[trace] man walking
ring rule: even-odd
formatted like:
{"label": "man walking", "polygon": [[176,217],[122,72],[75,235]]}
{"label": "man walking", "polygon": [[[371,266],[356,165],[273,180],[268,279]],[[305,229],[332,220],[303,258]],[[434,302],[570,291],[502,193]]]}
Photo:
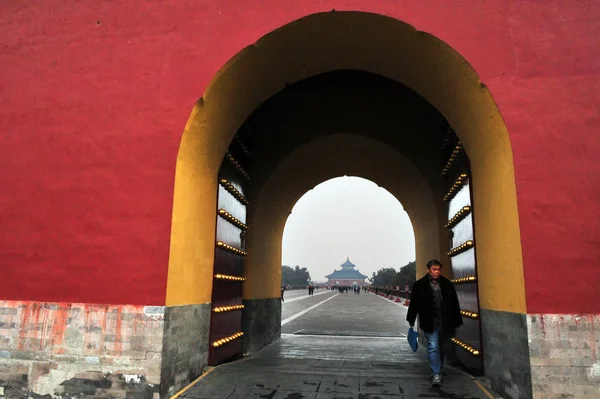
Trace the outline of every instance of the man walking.
{"label": "man walking", "polygon": [[432,373],[432,385],[437,386],[441,385],[444,359],[444,346],[455,333],[455,329],[463,325],[457,294],[452,282],[441,275],[442,264],[437,260],[432,260],[427,263],[427,274],[415,282],[412,289],[410,302],[406,320],[413,327],[418,313],[420,327],[424,332],[427,343],[427,354]]}

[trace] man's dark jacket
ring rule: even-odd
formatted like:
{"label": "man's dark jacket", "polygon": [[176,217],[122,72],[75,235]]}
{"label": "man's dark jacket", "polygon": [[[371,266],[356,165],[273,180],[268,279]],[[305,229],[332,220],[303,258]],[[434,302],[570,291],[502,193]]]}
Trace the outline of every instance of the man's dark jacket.
{"label": "man's dark jacket", "polygon": [[[414,325],[418,313],[420,324],[420,328],[428,333],[434,332],[434,306],[432,289],[429,280],[429,274],[424,277],[416,281],[413,285],[407,317],[406,319],[410,325]],[[456,328],[463,324],[457,294],[452,282],[446,278],[440,276],[438,280],[443,300],[445,320],[445,330],[448,334],[453,335]]]}

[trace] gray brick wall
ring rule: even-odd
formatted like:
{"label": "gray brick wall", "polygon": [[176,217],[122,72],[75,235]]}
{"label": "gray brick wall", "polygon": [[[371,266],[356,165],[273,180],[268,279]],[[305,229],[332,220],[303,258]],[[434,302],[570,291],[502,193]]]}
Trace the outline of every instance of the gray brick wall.
{"label": "gray brick wall", "polygon": [[526,315],[522,314],[481,309],[481,323],[484,357],[484,372],[486,377],[490,379],[493,388],[506,398],[519,399],[527,399],[532,397],[531,375]]}
{"label": "gray brick wall", "polygon": [[526,319],[529,332],[529,350],[531,365],[531,372],[534,398],[600,398],[600,314],[571,315],[537,314],[529,314]]}
{"label": "gray brick wall", "polygon": [[243,302],[245,306],[242,316],[242,326],[244,333],[242,344],[244,352],[255,352],[281,337],[281,302],[280,298],[265,299],[245,300]]}
{"label": "gray brick wall", "polygon": [[102,305],[8,301],[0,301],[0,388],[4,388],[5,397],[24,398],[45,395],[60,397],[105,397],[158,398],[163,337],[164,308],[123,305]]}
{"label": "gray brick wall", "polygon": [[208,363],[209,331],[211,316],[211,304],[202,304],[200,305],[191,305],[167,307],[165,313],[163,344],[163,355],[161,371],[161,399],[170,397],[201,375],[203,370]]}

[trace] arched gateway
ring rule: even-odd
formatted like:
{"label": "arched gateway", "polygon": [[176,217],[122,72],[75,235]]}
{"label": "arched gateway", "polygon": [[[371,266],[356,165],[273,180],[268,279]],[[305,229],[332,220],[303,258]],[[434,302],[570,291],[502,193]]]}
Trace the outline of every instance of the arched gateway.
{"label": "arched gateway", "polygon": [[[448,265],[455,254],[470,249],[470,261],[462,261],[459,277],[473,277],[465,295],[477,317],[470,342],[478,342],[467,357],[480,357],[474,364],[501,388],[506,367],[517,376],[529,372],[524,283],[512,155],[506,128],[491,95],[467,62],[443,42],[400,21],[368,13],[332,12],[308,16],[271,33],[233,58],[217,75],[193,111],[183,135],[177,163],[167,294],[167,305],[212,302],[211,363],[218,363],[245,350],[254,351],[274,340],[279,335],[281,239],[285,222],[295,202],[306,190],[329,178],[343,174],[365,177],[385,187],[401,201],[411,219],[415,232],[418,272],[422,274],[426,258],[439,258]],[[447,228],[458,211],[473,198],[473,219],[476,229],[467,249],[447,239]],[[445,202],[466,185],[473,188],[456,210]],[[500,332],[516,343],[508,350],[491,337]],[[446,173],[463,150],[465,155],[457,170]],[[530,380],[521,380],[522,389],[531,390]],[[505,359],[499,369],[491,359]],[[483,333],[479,343],[479,319]]]}
{"label": "arched gateway", "polygon": [[[492,380],[493,387],[507,397],[557,396],[596,397],[600,380],[600,299],[597,288],[600,223],[597,176],[599,66],[597,56],[599,1],[564,2],[504,2],[390,1],[210,2],[31,2],[6,2],[0,20],[2,76],[0,142],[0,270],[3,284],[0,297],[0,389],[6,397],[77,396],[138,396],[167,398],[199,376],[205,366],[264,346],[279,336],[282,231],[293,205],[306,191],[331,178],[346,175],[363,177],[385,188],[402,203],[413,225],[418,274],[422,275],[426,259],[440,258],[449,276],[458,282],[463,310],[474,313],[458,338],[471,347],[457,346],[457,353]],[[182,120],[189,119],[181,138]],[[205,94],[188,113],[203,89]]]}

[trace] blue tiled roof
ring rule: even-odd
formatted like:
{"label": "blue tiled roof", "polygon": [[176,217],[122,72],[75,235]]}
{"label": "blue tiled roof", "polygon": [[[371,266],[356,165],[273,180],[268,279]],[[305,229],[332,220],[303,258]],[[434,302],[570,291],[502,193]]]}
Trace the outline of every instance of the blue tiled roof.
{"label": "blue tiled roof", "polygon": [[335,279],[356,279],[363,280],[368,277],[368,276],[361,274],[358,270],[350,269],[346,269],[342,270],[337,270],[332,273],[332,274],[325,276],[326,278]]}
{"label": "blue tiled roof", "polygon": [[356,265],[349,261],[348,257],[346,261],[341,266],[343,270],[336,270],[331,274],[324,277],[331,279],[352,279],[363,280],[369,276],[361,274],[358,270],[354,269]]}

